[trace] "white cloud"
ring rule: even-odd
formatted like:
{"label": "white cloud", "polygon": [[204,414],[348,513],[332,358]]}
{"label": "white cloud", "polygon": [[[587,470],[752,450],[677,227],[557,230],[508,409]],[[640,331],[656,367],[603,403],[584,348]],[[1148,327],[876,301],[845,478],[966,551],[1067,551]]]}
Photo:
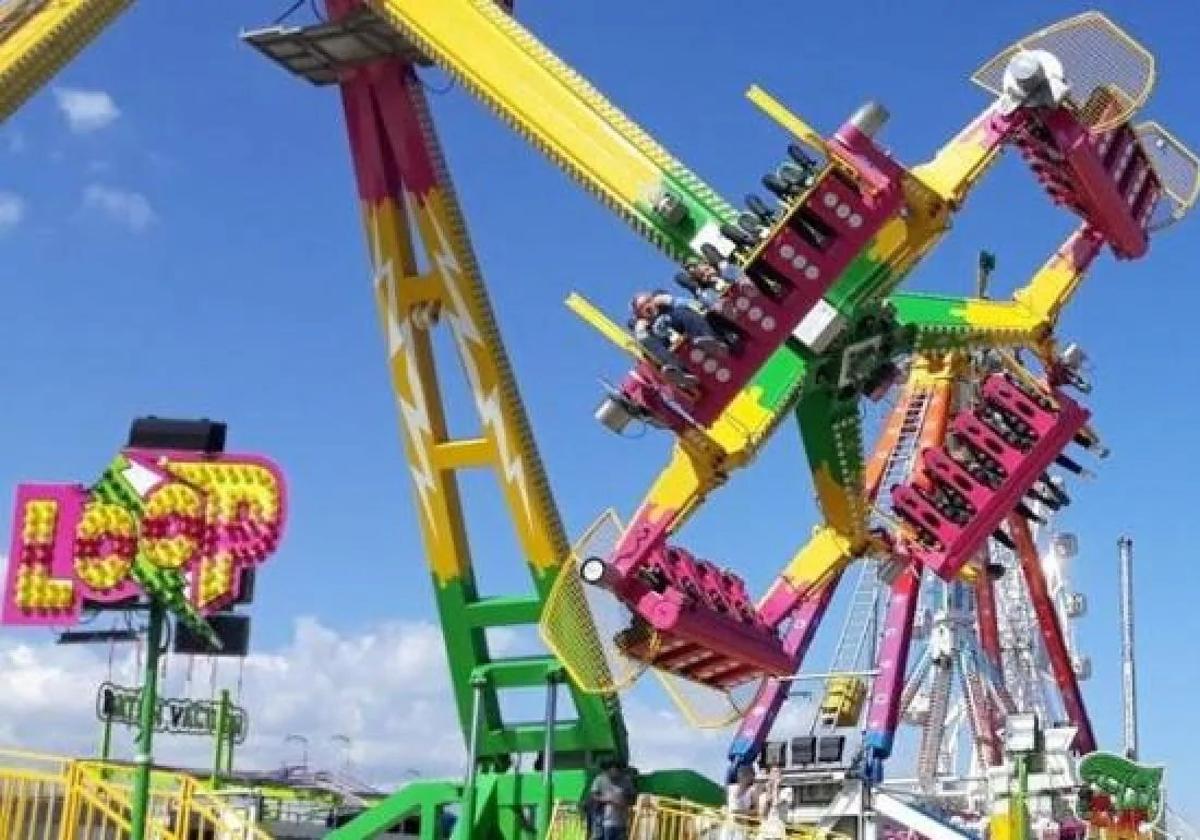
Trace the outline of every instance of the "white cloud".
{"label": "white cloud", "polygon": [[20,196],[9,192],[0,191],[0,233],[15,227],[22,221],[25,215],[25,202]]}
{"label": "white cloud", "polygon": [[[241,703],[250,713],[250,736],[236,752],[237,765],[244,769],[270,770],[299,760],[301,746],[284,741],[292,733],[307,736],[311,764],[324,769],[338,769],[344,750],[332,738],[342,734],[350,739],[350,774],[387,790],[417,772],[424,776],[460,776],[465,769],[465,751],[450,686],[440,628],[428,622],[387,622],[357,634],[340,634],[311,617],[296,620],[291,640],[280,649],[250,655],[241,667],[236,660],[169,658],[162,687],[165,696],[209,696],[212,685],[235,688],[241,676]],[[93,700],[98,684],[109,677],[109,649],[103,646],[57,646],[48,634],[7,631],[0,633],[0,745],[77,754],[93,754],[99,742]],[[638,700],[624,703],[636,765],[643,770],[670,767],[689,767],[719,774],[729,732],[699,733],[688,728],[673,712]],[[211,745],[205,737],[163,736],[156,739],[155,755],[160,762],[204,768],[211,760]],[[116,647],[111,677],[117,684],[136,685],[139,666],[129,645]],[[116,756],[126,758],[133,752],[128,731],[115,731]],[[493,637],[493,643],[508,648],[506,637]]]}
{"label": "white cloud", "polygon": [[65,118],[72,133],[81,134],[94,132],[109,126],[120,116],[120,112],[111,96],[106,92],[64,88],[55,88],[54,95],[59,109]]}
{"label": "white cloud", "polygon": [[84,189],[83,204],[87,208],[99,211],[114,221],[127,227],[135,233],[143,232],[158,219],[157,215],[146,196],[139,192],[98,184],[91,184]]}

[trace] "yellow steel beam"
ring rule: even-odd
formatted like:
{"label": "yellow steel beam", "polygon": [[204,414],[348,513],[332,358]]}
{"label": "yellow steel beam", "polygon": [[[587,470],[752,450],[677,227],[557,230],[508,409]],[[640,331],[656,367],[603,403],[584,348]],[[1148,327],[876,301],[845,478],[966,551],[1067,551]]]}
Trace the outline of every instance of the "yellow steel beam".
{"label": "yellow steel beam", "polygon": [[640,357],[642,353],[635,339],[625,330],[609,318],[597,307],[581,294],[572,292],[566,300],[567,307],[611,342],[624,351],[636,357]]}
{"label": "yellow steel beam", "polygon": [[39,2],[18,2],[0,14],[0,121],[5,120],[107,26],[118,15],[131,4],[133,0],[39,0]]}
{"label": "yellow steel beam", "polygon": [[676,175],[689,191],[711,206],[732,212],[720,198],[688,172],[670,154],[491,0],[366,0],[373,9],[425,53],[430,56],[544,154],[602,200],[650,240],[663,247],[663,237],[645,210],[662,189],[665,175]]}
{"label": "yellow steel beam", "polygon": [[753,84],[746,94],[747,98],[766,114],[807,145],[828,159],[830,156],[826,142],[819,133],[770,94],[758,86]]}

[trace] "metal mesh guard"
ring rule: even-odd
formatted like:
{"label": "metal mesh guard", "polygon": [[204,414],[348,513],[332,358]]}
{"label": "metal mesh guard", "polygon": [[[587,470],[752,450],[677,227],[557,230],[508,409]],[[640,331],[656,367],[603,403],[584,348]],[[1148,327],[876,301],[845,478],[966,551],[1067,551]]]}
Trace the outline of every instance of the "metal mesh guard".
{"label": "metal mesh guard", "polygon": [[742,719],[750,709],[754,698],[766,677],[727,690],[717,689],[694,682],[681,676],[656,669],[654,673],[679,712],[692,727],[700,729],[722,729]]}
{"label": "metal mesh guard", "polygon": [[[1014,43],[981,66],[971,77],[972,81],[997,96],[1001,94],[1004,71],[1012,57],[1019,51],[1039,49],[1052,53],[1061,61],[1067,81],[1071,86],[1070,99],[1076,107],[1082,122],[1096,132],[1108,130],[1127,121],[1148,99],[1156,79],[1155,60],[1152,54],[1104,15],[1093,11],[1064,20],[1036,32]],[[1106,87],[1106,95],[1095,95]],[[1119,102],[1121,107],[1113,107],[1113,102]]]}
{"label": "metal mesh guard", "polygon": [[631,614],[616,598],[601,588],[584,584],[580,575],[580,565],[589,557],[607,558],[617,546],[624,528],[611,508],[600,516],[574,545],[570,555],[562,565],[544,606],[538,629],[543,641],[559,660],[579,689],[589,694],[612,694],[629,688],[644,672],[649,665],[624,655],[614,640],[618,633],[645,632],[649,636],[644,648],[652,652],[659,647],[658,633],[647,625],[634,623],[636,629],[630,630]]}
{"label": "metal mesh guard", "polygon": [[1157,209],[1151,227],[1159,228],[1179,220],[1191,209],[1200,193],[1200,160],[1193,152],[1158,123],[1150,121],[1142,123],[1135,127],[1135,132],[1162,186],[1166,199],[1160,204],[1162,213]]}

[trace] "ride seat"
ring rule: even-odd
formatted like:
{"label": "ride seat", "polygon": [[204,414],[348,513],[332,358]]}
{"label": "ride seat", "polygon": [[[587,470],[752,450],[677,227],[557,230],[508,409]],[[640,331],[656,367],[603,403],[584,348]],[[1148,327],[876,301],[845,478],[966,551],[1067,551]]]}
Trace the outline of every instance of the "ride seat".
{"label": "ride seat", "polygon": [[[1014,510],[1085,425],[1090,413],[1058,391],[1039,393],[1020,385],[1005,374],[997,372],[984,381],[981,405],[959,413],[949,425],[948,436],[952,443],[922,451],[915,474],[906,482],[891,489],[894,511],[913,529],[906,540],[908,553],[943,579],[952,580]],[[988,410],[1000,412],[1021,434],[1004,438],[988,420]],[[979,469],[971,470],[952,455],[947,446],[964,446]]]}
{"label": "ride seat", "polygon": [[694,377],[697,385],[691,389],[671,382],[652,363],[643,359],[619,386],[623,396],[671,428],[677,428],[681,412],[688,422],[708,427],[790,336],[820,352],[833,339],[840,316],[822,297],[866,249],[886,222],[898,213],[903,202],[901,184],[905,171],[866,136],[858,133],[844,142],[839,135],[830,142],[846,145],[838,164],[824,166],[808,189],[782,208],[780,217],[757,245],[739,258],[744,275],[725,291],[715,311],[733,323],[743,336],[736,353],[713,354],[685,339],[675,351],[682,368]]}
{"label": "ride seat", "polygon": [[793,658],[784,651],[783,643],[776,631],[763,621],[749,599],[743,579],[660,539],[647,543],[627,535],[608,562],[592,557],[581,569],[585,581],[606,587],[634,613],[629,627],[617,634],[615,641],[625,656],[709,687],[725,690],[765,677],[790,675],[794,666]]}
{"label": "ride seat", "polygon": [[[1133,127],[1123,122],[1108,130],[1093,133],[1080,119],[1076,111],[1062,107],[1030,116],[1014,133],[1012,141],[1054,203],[1067,208],[1079,215],[1101,234],[1119,258],[1130,259],[1142,256],[1148,248],[1148,228],[1156,206],[1163,196],[1162,184]],[[1111,109],[1119,108],[1115,95],[1104,86],[1093,92],[1093,98],[1112,97]],[[1083,109],[1088,113],[1106,106],[1099,105]]]}

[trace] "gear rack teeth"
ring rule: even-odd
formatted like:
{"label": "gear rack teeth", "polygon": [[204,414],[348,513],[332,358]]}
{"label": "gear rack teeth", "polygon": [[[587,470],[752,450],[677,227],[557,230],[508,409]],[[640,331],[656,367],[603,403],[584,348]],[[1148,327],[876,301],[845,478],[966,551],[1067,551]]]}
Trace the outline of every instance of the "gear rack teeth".
{"label": "gear rack teeth", "polygon": [[[723,221],[733,221],[737,215],[735,210],[668,153],[576,73],[568,68],[529,33],[506,14],[491,0],[471,0],[472,6],[538,63],[581,98],[620,135],[657,167],[664,178],[686,186],[692,198],[698,200]],[[504,123],[557,166],[566,172],[644,238],[673,260],[681,261],[691,254],[643,217],[632,204],[599,185],[579,166],[549,146],[517,119],[490,94],[455,68],[443,65],[446,74],[482,102]],[[372,7],[426,55],[435,55],[432,43],[425,37],[412,29],[383,3],[371,2]]]}

